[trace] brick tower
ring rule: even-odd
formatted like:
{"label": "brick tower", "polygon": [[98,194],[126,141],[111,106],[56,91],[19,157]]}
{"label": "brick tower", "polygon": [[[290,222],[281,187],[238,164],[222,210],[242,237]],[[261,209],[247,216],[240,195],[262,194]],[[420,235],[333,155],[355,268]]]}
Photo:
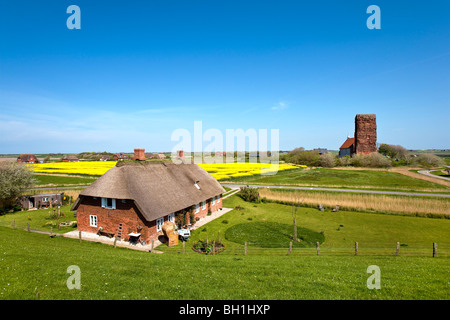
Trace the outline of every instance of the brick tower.
{"label": "brick tower", "polygon": [[377,135],[376,114],[357,114],[355,118],[355,144],[356,154],[368,154],[373,152],[377,152]]}

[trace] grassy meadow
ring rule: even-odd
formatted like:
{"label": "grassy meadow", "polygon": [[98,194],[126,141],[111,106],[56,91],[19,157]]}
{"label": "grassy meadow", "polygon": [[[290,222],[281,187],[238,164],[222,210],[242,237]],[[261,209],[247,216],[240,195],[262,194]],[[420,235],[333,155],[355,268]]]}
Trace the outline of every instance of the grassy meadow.
{"label": "grassy meadow", "polygon": [[[297,253],[316,254],[315,242],[320,241],[321,254],[333,254],[337,253],[350,254],[354,253],[355,242],[358,242],[361,253],[386,254],[390,255],[395,253],[397,241],[401,243],[400,254],[409,255],[431,255],[433,242],[438,243],[441,254],[450,256],[450,220],[385,214],[379,213],[368,213],[340,210],[339,212],[321,211],[315,208],[299,207],[297,213],[298,236],[305,238],[293,247],[299,247]],[[293,234],[293,225],[292,206],[274,203],[249,203],[241,199],[237,194],[224,200],[223,205],[229,208],[236,208],[192,232],[192,236],[186,246],[189,247],[199,240],[221,240],[227,248],[222,254],[243,253],[243,242],[248,241],[248,254],[275,253],[286,253]],[[176,247],[169,248],[163,245],[157,249],[167,252],[180,252],[181,244]],[[271,234],[270,230],[274,230],[274,225],[278,225],[279,231],[276,235]],[[265,250],[274,247],[280,248],[280,250]],[[232,228],[238,228],[237,232]]]}
{"label": "grassy meadow", "polygon": [[283,203],[300,203],[304,206],[311,206],[317,208],[319,203],[330,209],[335,208],[337,205],[342,210],[366,211],[384,213],[432,217],[439,217],[450,218],[450,198],[436,197],[410,196],[373,194],[336,192],[284,189],[273,189],[261,187],[259,190],[260,197],[272,201]]}
{"label": "grassy meadow", "polygon": [[[294,256],[280,255],[275,259],[269,255],[253,255],[243,256],[225,255],[207,256],[199,254],[152,254],[95,243],[59,237],[53,238],[43,235],[0,227],[0,299],[39,300],[80,300],[123,300],[184,299],[189,300],[240,299],[287,299],[390,299],[394,300],[411,299],[448,299],[448,272],[450,260],[446,258],[387,256]],[[369,290],[366,285],[368,276],[367,269],[369,265],[378,265],[381,271],[381,290]],[[81,290],[69,290],[66,285],[69,275],[66,268],[73,265],[79,266],[81,274]]]}
{"label": "grassy meadow", "polygon": [[444,185],[404,175],[400,173],[384,170],[337,169],[317,168],[300,168],[279,172],[275,175],[257,175],[246,177],[239,177],[226,181],[231,183],[248,184],[258,184],[286,186],[306,186],[323,187],[346,188],[354,188],[380,190],[407,191],[423,191],[449,193],[450,188]]}

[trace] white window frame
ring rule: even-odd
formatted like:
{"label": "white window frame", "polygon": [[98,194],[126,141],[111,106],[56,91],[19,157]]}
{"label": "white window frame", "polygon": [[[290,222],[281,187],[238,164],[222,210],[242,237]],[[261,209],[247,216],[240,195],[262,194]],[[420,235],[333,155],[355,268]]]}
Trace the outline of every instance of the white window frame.
{"label": "white window frame", "polygon": [[198,202],[195,206],[195,213],[199,213],[200,211],[200,205]]}
{"label": "white window frame", "polygon": [[96,227],[98,226],[98,222],[97,217],[96,215],[91,215],[89,216],[90,218],[90,226],[92,227]]}
{"label": "white window frame", "polygon": [[206,208],[206,202],[207,204],[206,200],[202,202],[202,210],[205,210]]}
{"label": "white window frame", "polygon": [[215,195],[212,199],[211,204],[214,205],[215,205]]}
{"label": "white window frame", "polygon": [[175,223],[175,213],[172,213],[168,215],[168,221]]}
{"label": "white window frame", "polygon": [[221,196],[219,195],[217,195],[217,203],[220,203]]}
{"label": "white window frame", "polygon": [[[101,198],[101,200],[102,208],[111,209],[116,209],[116,199],[112,198]],[[111,206],[107,206],[107,199],[111,199],[112,200],[111,203],[112,205]]]}
{"label": "white window frame", "polygon": [[164,223],[164,217],[161,218],[157,219],[156,220],[156,228],[157,232],[161,231],[162,229],[162,227]]}

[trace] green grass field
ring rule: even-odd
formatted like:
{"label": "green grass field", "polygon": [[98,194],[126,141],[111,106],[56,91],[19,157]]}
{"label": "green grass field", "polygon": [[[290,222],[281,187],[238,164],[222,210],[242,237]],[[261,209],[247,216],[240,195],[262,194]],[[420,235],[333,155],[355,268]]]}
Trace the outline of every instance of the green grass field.
{"label": "green grass field", "polygon": [[[286,256],[254,255],[242,256],[224,255],[210,256],[191,254],[182,256],[173,254],[153,254],[86,242],[64,238],[53,238],[43,235],[0,227],[0,299],[115,299],[119,300],[140,299],[185,299],[190,300],[213,299],[418,299],[448,299],[448,271],[450,264],[449,258],[374,256]],[[369,275],[366,269],[371,265],[378,265],[381,271],[381,290],[369,290],[365,284]],[[81,274],[81,289],[69,290],[66,285],[68,277],[67,268],[73,265],[79,266]]]}
{"label": "green grass field", "polygon": [[334,169],[319,168],[315,169],[296,169],[278,172],[277,175],[269,176],[258,175],[247,177],[234,178],[231,182],[235,183],[298,186],[311,186],[328,187],[373,189],[413,191],[434,190],[440,192],[449,192],[450,190],[445,186],[393,172],[372,170],[344,170]]}
{"label": "green grass field", "polygon": [[36,185],[41,186],[66,186],[85,185],[89,185],[95,181],[96,181],[96,178],[86,177],[71,176],[67,176],[47,175],[36,174],[33,176],[36,181]]}
{"label": "green grass field", "polygon": [[[23,211],[0,216],[0,300],[7,299],[173,299],[199,300],[204,299],[288,299],[441,299],[446,301],[449,297],[448,270],[450,266],[450,220],[351,211],[323,212],[313,208],[299,207],[297,213],[298,236],[302,241],[295,244],[292,253],[288,256],[288,248],[292,233],[292,206],[273,203],[248,203],[235,195],[223,200],[224,207],[233,208],[240,207],[193,231],[191,238],[186,244],[186,253],[181,253],[182,244],[170,249],[163,244],[156,249],[166,253],[159,254],[137,251],[90,242],[27,232],[23,230],[29,222],[32,229],[51,230],[47,223],[57,221],[50,210]],[[205,255],[194,252],[191,247],[197,240],[221,238],[226,247],[225,251],[217,255]],[[368,276],[367,268],[372,265],[380,266],[381,273],[381,290],[369,290],[366,285]],[[67,267],[77,265],[81,271],[81,290],[69,290],[65,284],[68,278]],[[64,214],[62,221],[75,220],[67,205],[61,209]],[[438,243],[438,257],[432,257],[432,242]],[[244,241],[248,241],[248,255],[243,255]],[[395,256],[396,242],[401,242],[399,256]],[[314,243],[320,242],[320,256],[316,254]],[[355,242],[360,243],[358,256],[354,255]],[[66,232],[74,229],[69,227],[59,231],[54,227],[53,232]],[[16,230],[9,228],[15,219]]]}
{"label": "green grass field", "polygon": [[[436,219],[375,213],[364,213],[353,211],[342,211],[336,212],[326,211],[322,212],[315,208],[299,207],[297,213],[297,226],[317,235],[323,233],[324,240],[314,238],[313,243],[317,241],[321,242],[321,253],[326,254],[340,253],[353,255],[355,242],[358,242],[361,253],[394,254],[397,241],[402,244],[400,254],[415,255],[419,254],[432,255],[432,243],[437,242],[442,254],[450,255],[450,219]],[[248,241],[249,253],[263,253],[269,251],[259,249],[278,247],[283,249],[274,252],[286,252],[293,233],[293,226],[290,233],[289,228],[279,232],[276,240],[268,231],[262,231],[261,223],[269,226],[274,223],[285,225],[293,225],[291,206],[273,203],[248,203],[236,195],[224,200],[223,206],[230,208],[240,207],[244,210],[233,210],[214,220],[192,232],[191,238],[187,243],[187,247],[192,246],[197,240],[214,240],[220,238],[227,248],[222,254],[243,253],[243,241]],[[163,245],[157,248],[166,252],[179,251],[181,244],[176,247],[169,248]],[[241,234],[229,233],[235,226],[240,226]],[[315,255],[315,248],[304,251]],[[303,236],[300,231],[298,237]],[[255,227],[254,222],[260,225]],[[251,234],[252,230],[257,232]],[[304,252],[299,248],[299,252]]]}

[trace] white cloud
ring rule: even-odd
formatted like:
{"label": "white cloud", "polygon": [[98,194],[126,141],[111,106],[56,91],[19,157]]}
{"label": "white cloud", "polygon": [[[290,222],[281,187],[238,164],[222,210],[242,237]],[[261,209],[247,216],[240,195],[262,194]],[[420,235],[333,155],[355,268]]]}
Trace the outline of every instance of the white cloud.
{"label": "white cloud", "polygon": [[279,102],[271,107],[271,110],[278,111],[284,110],[284,109],[288,108],[289,103],[282,101]]}

